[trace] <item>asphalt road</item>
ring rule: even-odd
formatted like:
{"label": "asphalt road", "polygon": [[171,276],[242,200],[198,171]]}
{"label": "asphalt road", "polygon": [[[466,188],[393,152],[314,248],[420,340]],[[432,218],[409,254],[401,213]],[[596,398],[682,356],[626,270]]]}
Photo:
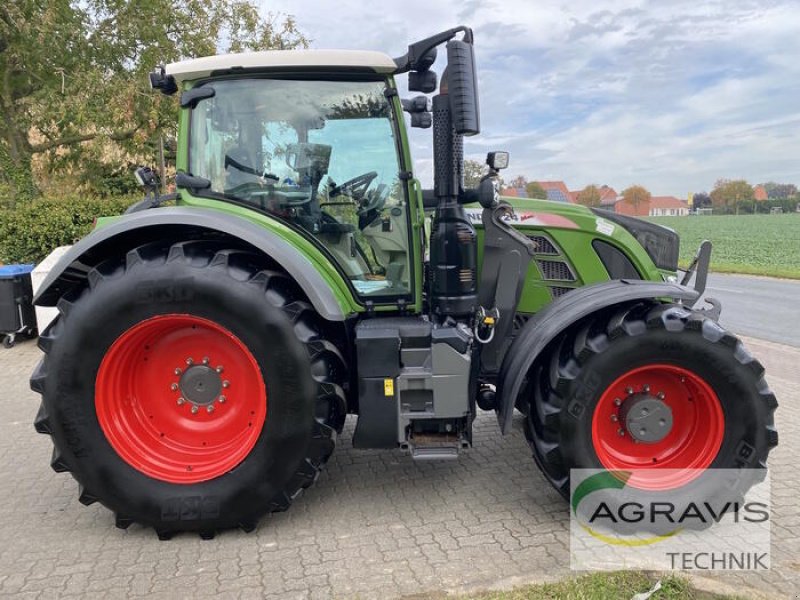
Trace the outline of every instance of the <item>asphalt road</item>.
{"label": "asphalt road", "polygon": [[800,347],[800,281],[786,280],[749,276],[717,274],[712,273],[709,277],[705,295],[718,299],[722,304],[721,324],[735,333],[793,346]]}

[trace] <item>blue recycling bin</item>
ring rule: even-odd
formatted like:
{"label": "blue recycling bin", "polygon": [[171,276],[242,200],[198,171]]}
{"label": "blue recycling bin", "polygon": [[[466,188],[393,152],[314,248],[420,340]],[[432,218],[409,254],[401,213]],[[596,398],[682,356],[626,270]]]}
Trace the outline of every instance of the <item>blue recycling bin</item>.
{"label": "blue recycling bin", "polygon": [[3,345],[8,348],[13,347],[17,335],[31,336],[35,335],[37,327],[34,307],[31,274],[35,265],[12,265],[0,266],[0,334],[4,334]]}

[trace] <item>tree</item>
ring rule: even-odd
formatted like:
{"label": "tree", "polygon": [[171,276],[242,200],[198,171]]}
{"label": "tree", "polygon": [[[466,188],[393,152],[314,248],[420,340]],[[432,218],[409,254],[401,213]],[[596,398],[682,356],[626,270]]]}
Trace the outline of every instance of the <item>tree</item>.
{"label": "tree", "polygon": [[740,207],[747,202],[753,202],[754,198],[754,192],[752,187],[744,180],[733,180],[721,179],[716,182],[715,186],[710,195],[713,204],[715,208],[720,208],[728,212],[732,209],[738,216]]}
{"label": "tree", "polygon": [[623,201],[633,206],[635,212],[638,213],[640,206],[644,203],[648,203],[651,198],[651,194],[645,187],[638,185],[634,185],[629,187],[622,192]]}
{"label": "tree", "polygon": [[528,198],[541,199],[547,199],[547,191],[537,182],[533,181],[528,183],[525,187]]}
{"label": "tree", "polygon": [[705,192],[701,192],[699,193],[695,193],[692,198],[692,208],[696,210],[696,209],[709,208],[712,206],[712,201],[710,196]]}
{"label": "tree", "polygon": [[601,195],[599,188],[593,184],[588,185],[579,192],[576,199],[577,203],[589,207],[596,207],[600,205]]}
{"label": "tree", "polygon": [[508,187],[517,189],[521,188],[525,188],[528,182],[527,178],[523,175],[519,175],[514,178],[508,183]]}
{"label": "tree", "polygon": [[0,3],[0,111],[3,121],[0,130],[0,178],[14,198],[22,199],[36,194],[31,162],[39,154],[55,167],[80,164],[85,156],[97,155],[99,144],[106,156],[145,150],[160,127],[175,124],[176,103],[150,91],[147,74],[154,66],[183,58],[226,52],[307,46],[307,39],[300,33],[292,17],[260,16],[257,5],[249,0],[150,0],[146,2],[122,2],[118,0],[18,0]]}
{"label": "tree", "polygon": [[468,159],[464,160],[464,185],[465,189],[477,188],[482,177],[488,173],[488,165],[479,161]]}

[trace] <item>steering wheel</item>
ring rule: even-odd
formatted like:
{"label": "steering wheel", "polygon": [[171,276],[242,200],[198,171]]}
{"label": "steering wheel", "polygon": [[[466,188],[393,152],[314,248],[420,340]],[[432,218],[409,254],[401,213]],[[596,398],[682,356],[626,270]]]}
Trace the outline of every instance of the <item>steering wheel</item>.
{"label": "steering wheel", "polygon": [[359,205],[357,212],[358,215],[365,215],[374,210],[379,210],[384,207],[385,202],[389,195],[391,190],[386,184],[381,184],[374,190],[368,191],[366,195],[366,201]]}
{"label": "steering wheel", "polygon": [[368,188],[372,181],[377,178],[378,173],[374,171],[370,171],[346,181],[339,185],[335,185],[329,189],[329,195],[332,197],[341,194],[347,189],[355,200],[360,203],[361,199],[365,196]]}

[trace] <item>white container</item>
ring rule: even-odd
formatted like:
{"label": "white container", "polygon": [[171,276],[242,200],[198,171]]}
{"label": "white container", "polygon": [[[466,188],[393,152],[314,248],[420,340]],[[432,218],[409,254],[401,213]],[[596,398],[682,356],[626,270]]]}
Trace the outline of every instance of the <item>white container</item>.
{"label": "white container", "polygon": [[[68,251],[71,246],[63,246],[57,248],[48,255],[43,261],[37,264],[31,274],[33,291],[37,295],[40,286],[48,274],[64,254]],[[58,314],[57,307],[44,307],[36,306],[35,308],[38,331],[43,332],[46,328],[55,318]]]}

